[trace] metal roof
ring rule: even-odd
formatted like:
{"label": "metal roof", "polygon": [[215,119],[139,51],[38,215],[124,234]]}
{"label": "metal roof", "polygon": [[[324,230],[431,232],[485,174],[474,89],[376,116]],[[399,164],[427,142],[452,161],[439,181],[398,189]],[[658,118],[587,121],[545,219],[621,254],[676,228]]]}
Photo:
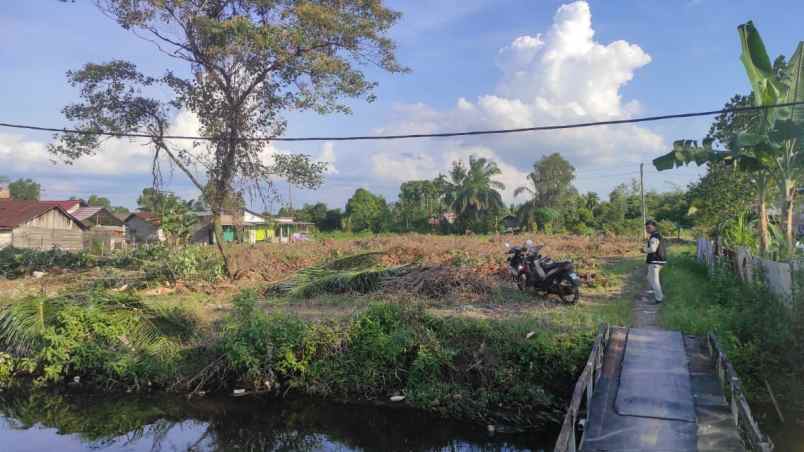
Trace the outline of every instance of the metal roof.
{"label": "metal roof", "polygon": [[103,207],[80,207],[75,211],[70,214],[80,221],[84,222],[83,221],[92,216],[103,209]]}
{"label": "metal roof", "polygon": [[57,209],[63,214],[83,227],[76,219],[71,216],[60,206],[51,202],[46,202],[23,200],[12,200],[0,199],[0,229],[12,229],[31,220],[44,214],[53,209]]}

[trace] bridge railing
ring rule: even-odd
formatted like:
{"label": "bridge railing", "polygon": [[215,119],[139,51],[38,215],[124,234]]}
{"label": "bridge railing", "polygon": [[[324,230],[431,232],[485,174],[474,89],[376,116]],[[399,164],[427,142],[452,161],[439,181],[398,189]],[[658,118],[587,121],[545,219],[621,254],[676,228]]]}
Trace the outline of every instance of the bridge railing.
{"label": "bridge railing", "polygon": [[[591,404],[591,399],[600,376],[606,348],[612,331],[609,325],[601,325],[594,342],[593,347],[584,369],[576,383],[571,401],[566,413],[554,452],[577,452],[579,442],[576,434],[582,403],[585,397],[587,410],[583,421],[587,424],[589,413],[588,408]],[[579,440],[582,444],[583,435]]]}
{"label": "bridge railing", "polygon": [[761,431],[751,412],[749,405],[743,391],[741,382],[734,368],[723,351],[718,340],[715,335],[710,333],[707,342],[722,389],[729,402],[735,424],[740,431],[747,446],[754,452],[772,452],[774,447],[772,441],[765,435]]}

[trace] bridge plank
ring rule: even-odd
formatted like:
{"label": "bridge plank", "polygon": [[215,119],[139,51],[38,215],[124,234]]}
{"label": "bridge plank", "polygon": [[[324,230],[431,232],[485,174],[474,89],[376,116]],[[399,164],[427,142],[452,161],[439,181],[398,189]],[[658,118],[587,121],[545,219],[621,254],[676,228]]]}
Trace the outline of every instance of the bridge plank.
{"label": "bridge plank", "polygon": [[696,420],[687,358],[682,335],[678,332],[657,330],[631,329],[628,335],[615,406],[616,412],[621,415],[692,422]]}

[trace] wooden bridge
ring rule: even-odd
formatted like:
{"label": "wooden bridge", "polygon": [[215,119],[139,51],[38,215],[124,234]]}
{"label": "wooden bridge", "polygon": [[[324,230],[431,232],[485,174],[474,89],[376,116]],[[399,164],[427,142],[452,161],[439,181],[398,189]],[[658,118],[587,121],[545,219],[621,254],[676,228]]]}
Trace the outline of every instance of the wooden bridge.
{"label": "wooden bridge", "polygon": [[735,451],[769,452],[773,450],[773,444],[761,431],[753,418],[736,373],[713,335],[704,338],[683,335],[677,332],[648,328],[612,328],[605,326],[600,330],[585,368],[578,380],[555,448],[555,452],[629,452],[690,451],[694,452]]}

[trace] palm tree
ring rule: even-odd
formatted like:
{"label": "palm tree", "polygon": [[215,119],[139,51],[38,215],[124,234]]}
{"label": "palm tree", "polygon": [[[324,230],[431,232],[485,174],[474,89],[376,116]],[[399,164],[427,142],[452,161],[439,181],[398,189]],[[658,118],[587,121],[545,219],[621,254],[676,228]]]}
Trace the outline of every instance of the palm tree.
{"label": "palm tree", "polygon": [[487,212],[505,208],[500,190],[505,190],[505,185],[493,179],[494,176],[500,175],[501,171],[495,162],[482,157],[470,156],[468,168],[461,162],[454,162],[449,179],[441,181],[445,189],[445,202],[461,221],[465,225],[473,221],[480,221]]}

